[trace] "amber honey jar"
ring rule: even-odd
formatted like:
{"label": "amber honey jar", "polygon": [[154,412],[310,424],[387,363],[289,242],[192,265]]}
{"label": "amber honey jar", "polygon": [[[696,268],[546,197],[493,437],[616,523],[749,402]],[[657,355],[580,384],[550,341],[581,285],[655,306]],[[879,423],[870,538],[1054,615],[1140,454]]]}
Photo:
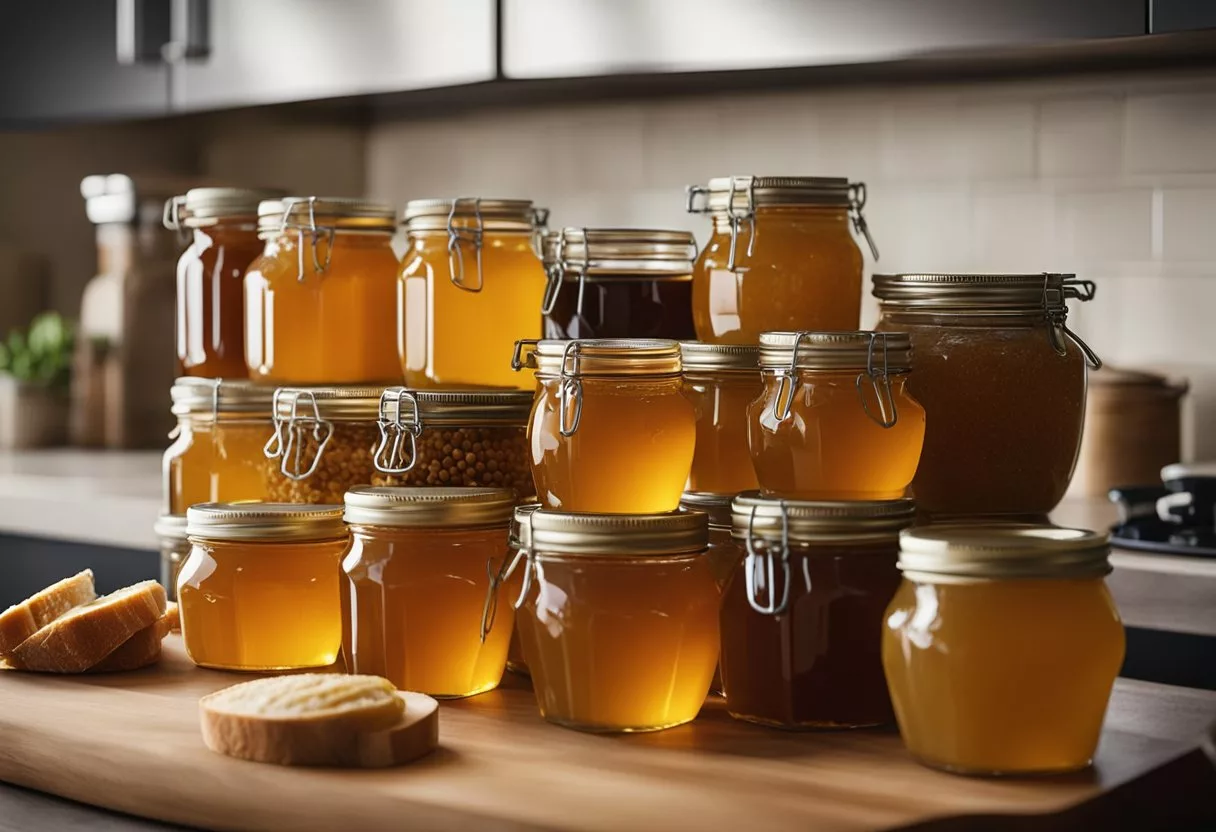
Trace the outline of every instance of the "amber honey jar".
{"label": "amber honey jar", "polygon": [[351,529],[351,545],[341,565],[347,579],[343,594],[345,654],[349,673],[382,675],[400,688],[443,698],[469,697],[497,687],[504,673],[514,617],[509,607],[497,616],[483,639],[479,627],[491,583],[507,562],[508,532],[516,500],[510,489],[362,487],[346,493],[345,518]]}
{"label": "amber honey jar", "polygon": [[214,378],[240,379],[247,376],[244,345],[244,273],[249,264],[262,253],[263,247],[257,232],[257,210],[260,202],[281,196],[280,192],[254,189],[209,187],[192,189],[183,195],[172,198],[165,205],[164,226],[189,235],[189,244],[177,264],[176,321],[176,350],[180,375]]}
{"label": "amber honey jar", "polygon": [[528,200],[473,198],[411,200],[405,207],[404,222],[409,244],[400,266],[399,356],[406,385],[411,388],[496,386],[513,388],[521,386],[510,365],[511,349],[517,338],[535,338],[541,333],[541,308],[547,278],[537,250],[548,212]]}
{"label": "amber honey jar", "polygon": [[900,274],[874,276],[874,295],[880,299],[879,331],[907,333],[915,350],[916,370],[908,379],[908,388],[929,414],[924,446],[913,487],[919,510],[932,518],[995,516],[1043,521],[1067,490],[1079,451],[1086,400],[1086,365],[1101,366],[1097,356],[1066,325],[1068,299],[1091,300],[1095,285],[1063,274],[995,275]]}
{"label": "amber honey jar", "polygon": [[544,304],[544,337],[548,339],[627,338],[693,339],[695,335],[692,317],[692,266],[697,250],[692,234],[676,230],[568,228],[546,234],[543,240],[544,263],[548,280]]}
{"label": "amber honey jar", "polygon": [[915,509],[911,500],[836,502],[803,502],[765,498],[754,492],[736,498],[733,509],[733,534],[745,551],[725,588],[721,607],[722,673],[728,711],[741,720],[787,729],[826,729],[866,727],[892,723],[893,717],[881,660],[884,613],[900,582],[897,563],[899,531],[912,523]]}
{"label": "amber honey jar", "polygon": [[522,588],[517,596],[488,605],[488,622],[495,621],[494,609],[513,600],[521,646],[531,674],[539,709],[544,719],[566,727],[593,732],[632,732],[661,730],[693,720],[704,702],[717,663],[719,590],[705,552],[708,541],[706,515],[696,512],[637,515],[565,514],[525,507],[517,510],[517,519],[529,529],[519,537],[525,544],[497,582],[509,581],[522,569]]}
{"label": "amber honey jar", "polygon": [[676,341],[639,339],[562,340],[518,341],[512,364],[518,369],[528,366],[536,369],[537,388],[528,430],[533,474],[539,500],[548,509],[572,512],[636,514],[676,510],[688,476],[695,446],[695,419],[692,405],[682,394],[680,347]]}
{"label": "amber honey jar", "polygon": [[695,451],[687,485],[688,490],[731,495],[758,487],[748,442],[749,406],[764,391],[759,362],[759,348],[754,345],[708,344],[697,342],[681,342],[685,394],[693,404],[696,421],[696,438]]}
{"label": "amber honey jar", "polygon": [[764,381],[764,393],[749,406],[749,436],[752,459],[760,487],[766,495],[801,500],[886,500],[902,497],[916,472],[925,430],[926,412],[906,389],[912,373],[912,354],[908,337],[900,333],[849,332],[774,332],[761,335],[760,358]]}
{"label": "amber honey jar", "polygon": [[[724,587],[735,570],[744,553],[732,536],[732,505],[735,494],[717,494],[705,492],[686,491],[681,498],[680,508],[687,511],[698,511],[707,515],[709,536],[707,555],[715,578],[720,588]],[[720,671],[716,669],[711,686],[710,693],[722,695],[723,691]]]}
{"label": "amber honey jar", "polygon": [[245,323],[247,368],[252,379],[275,384],[354,384],[397,381],[401,378],[395,348],[397,333],[397,259],[391,247],[397,213],[389,206],[347,198],[292,197],[260,203],[258,210],[258,232],[265,245],[262,254],[249,265],[245,275]]}
{"label": "amber honey jar", "polygon": [[910,752],[926,765],[966,774],[1046,774],[1088,767],[1096,748],[1111,691],[1124,657],[1125,632],[1103,577],[1109,573],[1107,535],[1080,530],[1010,524],[995,526],[946,525],[904,531],[899,564],[904,579],[887,612],[882,656],[901,733]]}
{"label": "amber honey jar", "polygon": [[168,600],[175,601],[176,597],[178,576],[191,548],[187,535],[187,518],[183,515],[164,514],[159,517],[154,525],[154,531],[159,541],[161,558],[160,575],[160,582],[165,589]]}
{"label": "amber honey jar", "polygon": [[171,435],[173,442],[164,454],[162,462],[165,500],[164,510],[170,514],[184,515],[188,507],[197,503],[266,500],[270,487],[270,478],[262,459],[262,450],[272,426],[271,407],[274,389],[248,382],[182,377],[171,388],[172,410],[179,423]]}
{"label": "amber honey jar", "polygon": [[185,649],[194,664],[225,670],[270,671],[331,666],[336,661],[342,641],[342,615],[340,597],[341,560],[349,538],[340,506],[303,506],[272,503],[211,503],[192,506],[187,513],[187,531],[192,548],[178,578],[177,591]]}
{"label": "amber honey jar", "polygon": [[761,332],[793,330],[856,330],[860,323],[863,259],[849,226],[865,237],[875,258],[879,257],[864,220],[865,185],[842,178],[733,176],[711,179],[707,185],[688,188],[688,211],[710,214],[713,234],[698,256],[693,273],[693,314],[698,339],[710,343],[757,344]]}

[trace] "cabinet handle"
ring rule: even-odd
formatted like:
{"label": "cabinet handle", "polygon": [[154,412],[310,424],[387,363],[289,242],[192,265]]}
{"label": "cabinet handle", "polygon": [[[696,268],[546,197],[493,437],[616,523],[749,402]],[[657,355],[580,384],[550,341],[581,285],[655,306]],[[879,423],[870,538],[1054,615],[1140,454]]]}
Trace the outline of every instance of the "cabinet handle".
{"label": "cabinet handle", "polygon": [[162,61],[162,47],[170,40],[170,13],[169,0],[116,0],[116,57],[119,64],[129,65]]}

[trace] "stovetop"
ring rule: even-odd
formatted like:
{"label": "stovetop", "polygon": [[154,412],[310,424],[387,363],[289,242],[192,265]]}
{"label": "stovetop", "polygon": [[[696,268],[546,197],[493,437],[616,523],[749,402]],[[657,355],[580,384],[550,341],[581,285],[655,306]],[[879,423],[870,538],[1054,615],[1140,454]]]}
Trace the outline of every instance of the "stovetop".
{"label": "stovetop", "polygon": [[1113,544],[1124,548],[1143,551],[1193,556],[1216,557],[1216,465],[1171,465],[1162,470],[1163,483],[1159,485],[1114,488],[1108,495],[1119,511],[1119,521],[1111,530]]}

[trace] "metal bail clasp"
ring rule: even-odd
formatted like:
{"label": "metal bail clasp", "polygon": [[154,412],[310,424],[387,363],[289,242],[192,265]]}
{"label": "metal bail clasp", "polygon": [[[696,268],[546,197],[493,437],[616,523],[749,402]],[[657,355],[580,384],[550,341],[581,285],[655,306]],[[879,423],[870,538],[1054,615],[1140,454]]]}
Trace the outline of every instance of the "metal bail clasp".
{"label": "metal bail clasp", "polygon": [[[474,293],[481,292],[484,287],[484,277],[482,261],[484,226],[480,208],[481,198],[458,197],[453,199],[447,222],[449,273],[451,281],[457,288]],[[463,253],[460,245],[461,241],[471,243],[474,249],[477,272],[477,284],[473,285],[465,282],[465,277]],[[462,203],[472,204],[474,219],[473,228],[458,228],[455,224],[455,217]]]}
{"label": "metal bail clasp", "polygon": [[[539,339],[519,339],[515,343],[511,361],[511,366],[513,370],[517,372],[528,366],[535,366],[530,361],[539,342]],[[529,346],[533,348],[533,352],[530,352],[526,360],[522,352]]]}
{"label": "metal bail clasp", "polygon": [[867,191],[864,183],[849,183],[849,213],[855,232],[864,237],[875,261],[880,259],[879,251],[871,234],[863,212],[867,197]]}
{"label": "metal bail clasp", "polygon": [[[896,425],[898,419],[897,407],[894,401],[888,369],[888,358],[887,339],[886,334],[871,332],[867,353],[867,362],[866,371],[858,375],[855,382],[864,412],[877,424],[886,430]],[[877,417],[871,409],[865,394],[864,381],[867,377],[876,395],[879,411]],[[876,353],[875,346],[880,338],[882,345],[882,361],[881,368],[877,367],[875,361]]]}
{"label": "metal bail clasp", "polygon": [[184,244],[191,237],[181,225],[181,211],[185,204],[185,195],[179,195],[169,198],[165,203],[162,216],[162,223],[166,229],[175,231],[178,240]]}
{"label": "metal bail clasp", "polygon": [[[379,405],[379,416],[377,423],[381,438],[373,454],[373,464],[378,471],[388,474],[405,474],[414,467],[417,457],[417,439],[423,429],[418,401],[414,393],[406,388],[389,388],[382,393]],[[404,422],[401,417],[407,402],[412,415],[408,422]],[[408,451],[403,453],[402,444],[408,439]],[[389,411],[394,404],[396,409],[390,418]]]}
{"label": "metal bail clasp", "polygon": [[559,381],[559,433],[565,437],[571,437],[577,430],[580,422],[583,403],[583,393],[580,362],[580,340],[572,340],[565,347]]}
{"label": "metal bail clasp", "polygon": [[546,288],[542,303],[542,314],[547,316],[553,311],[565,277],[565,261],[566,237],[564,230],[558,233],[555,248],[555,259],[552,265],[547,268],[547,281]]}
{"label": "metal bail clasp", "polygon": [[[755,176],[749,176],[740,178],[731,177],[727,200],[727,214],[730,224],[730,235],[727,270],[735,272],[737,265],[737,238],[742,222],[747,224],[749,237],[747,249],[747,255],[750,260],[753,254],[756,234],[755,213]],[[746,200],[743,209],[735,209],[735,195],[740,192],[739,185],[745,183]]]}
{"label": "metal bail clasp", "polygon": [[[291,391],[293,396],[290,413],[286,426],[286,434],[283,440],[280,469],[282,474],[293,481],[303,481],[315,473],[326,446],[333,433],[333,424],[321,418],[315,394],[310,391]],[[300,470],[304,467],[305,441],[305,433],[311,427],[312,440],[318,444],[313,457],[306,470]],[[311,415],[300,416],[299,409],[301,399],[306,399],[311,407]]]}
{"label": "metal bail clasp", "polygon": [[1096,293],[1096,284],[1090,280],[1065,279],[1059,289],[1050,289],[1048,283],[1051,275],[1044,274],[1043,307],[1048,323],[1049,337],[1054,351],[1061,356],[1066,356],[1069,341],[1075,344],[1081,351],[1089,368],[1094,370],[1101,369],[1103,362],[1081,337],[1068,328],[1066,323],[1067,313],[1066,299],[1075,299],[1084,302],[1092,300]]}
{"label": "metal bail clasp", "polygon": [[778,386],[773,404],[773,415],[779,421],[783,421],[788,418],[791,412],[796,388],[798,354],[800,346],[804,339],[810,335],[808,331],[800,331],[795,334],[795,339],[788,368],[776,372]]}
{"label": "metal bail clasp", "polygon": [[[486,565],[489,584],[483,608],[480,630],[480,642],[484,643],[495,622],[498,603],[498,597],[501,586],[507,582],[518,566],[520,562],[528,559],[528,550],[520,546],[511,557],[504,558],[501,570],[495,570],[493,556],[488,558]],[[530,585],[530,562],[525,571],[525,583]],[[526,592],[513,604],[515,609],[521,606]]]}
{"label": "metal bail clasp", "polygon": [[549,208],[533,207],[531,214],[532,218],[533,230],[531,237],[532,248],[538,259],[543,261],[544,257],[543,244],[545,235],[548,231],[548,223],[550,212]]}
{"label": "metal bail clasp", "polygon": [[[289,228],[296,229],[298,270],[297,281],[304,282],[306,270],[304,255],[306,234],[311,244],[311,255],[314,273],[321,276],[328,269],[332,259],[334,241],[336,229],[332,227],[321,227],[317,225],[315,207],[317,197],[311,196],[303,200],[294,198],[285,200],[283,216],[280,223],[280,231],[284,232]],[[308,206],[308,224],[304,225],[291,222],[291,215],[295,206],[305,201]],[[323,239],[326,243],[324,257],[319,256],[320,243]]]}
{"label": "metal bail clasp", "polygon": [[745,581],[748,603],[756,611],[765,615],[779,615],[785,612],[788,606],[791,577],[789,561],[788,512],[786,502],[782,499],[779,503],[781,515],[781,547],[778,558],[782,574],[782,590],[780,600],[775,596],[776,566],[769,542],[764,544],[764,552],[757,552],[754,534],[755,506],[752,507],[745,539],[746,556],[745,563]]}

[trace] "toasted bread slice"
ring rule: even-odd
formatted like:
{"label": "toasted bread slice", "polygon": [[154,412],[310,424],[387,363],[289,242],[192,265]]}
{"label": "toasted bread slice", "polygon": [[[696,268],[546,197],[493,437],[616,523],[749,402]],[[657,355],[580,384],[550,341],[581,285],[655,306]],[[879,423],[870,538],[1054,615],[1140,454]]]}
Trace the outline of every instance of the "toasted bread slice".
{"label": "toasted bread slice", "polygon": [[241,684],[202,698],[199,705],[204,743],[213,751],[248,760],[288,765],[355,767],[381,767],[404,764],[436,748],[438,737],[438,704],[423,694],[397,692],[391,683],[378,677],[331,674],[303,674],[269,678]]}
{"label": "toasted bread slice", "polygon": [[16,669],[58,673],[80,673],[98,664],[137,632],[152,625],[166,612],[166,596],[163,587],[157,581],[145,581],[115,592],[86,605],[74,608],[42,628],[19,645],[7,659]]}
{"label": "toasted bread slice", "polygon": [[95,673],[129,671],[145,667],[155,663],[160,659],[162,642],[171,630],[176,629],[179,623],[178,607],[176,603],[169,603],[163,616],[151,625],[137,632],[97,664],[89,668],[86,672]]}
{"label": "toasted bread slice", "polygon": [[0,614],[0,657],[8,656],[23,642],[38,631],[71,609],[95,600],[94,576],[92,570],[85,570],[73,576],[62,580],[37,593],[21,603],[10,607]]}

